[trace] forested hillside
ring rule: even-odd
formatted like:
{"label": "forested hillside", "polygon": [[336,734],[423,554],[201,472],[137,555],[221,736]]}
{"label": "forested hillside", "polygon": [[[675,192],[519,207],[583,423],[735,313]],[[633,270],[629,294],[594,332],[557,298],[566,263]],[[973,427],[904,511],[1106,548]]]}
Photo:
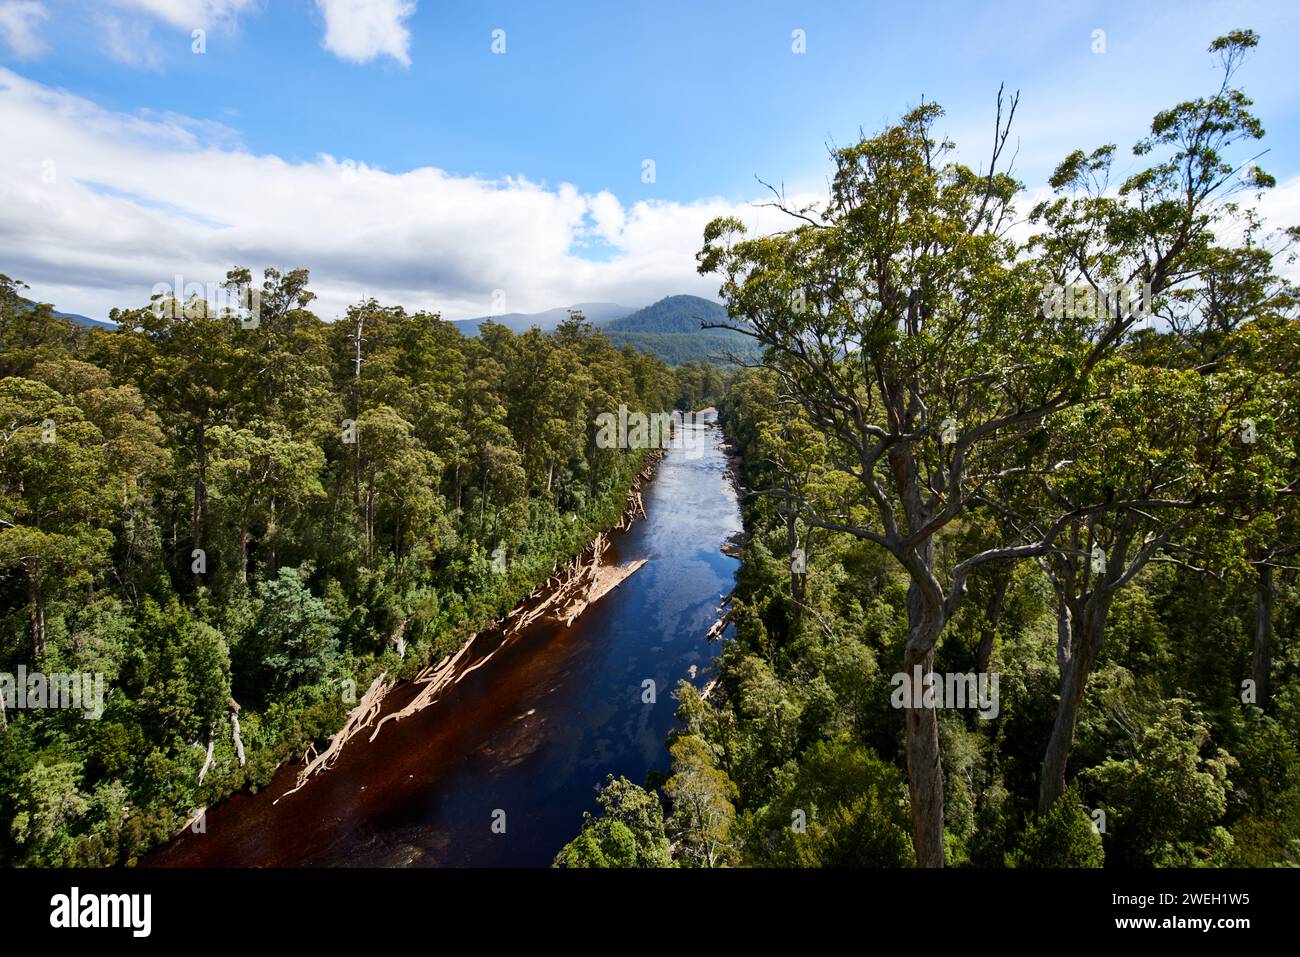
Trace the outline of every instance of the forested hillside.
{"label": "forested hillside", "polygon": [[634,313],[608,322],[603,329],[617,346],[629,345],[658,356],[671,365],[676,366],[694,360],[730,364],[736,360],[747,362],[756,359],[759,350],[751,339],[740,333],[723,328],[709,328],[729,325],[727,310],[715,302],[691,295],[676,295],[667,297]]}
{"label": "forested hillside", "polygon": [[526,332],[535,327],[545,332],[553,331],[574,313],[579,313],[594,326],[600,327],[610,321],[632,313],[633,309],[612,303],[589,302],[567,307],[559,307],[536,313],[510,313],[456,321],[455,327],[467,336],[476,335],[485,323],[493,323],[504,326],[516,333]]}
{"label": "forested hillside", "polygon": [[1300,511],[1300,299],[1285,277],[1300,230],[1284,222],[1266,230],[1252,208],[1274,179],[1254,164],[1264,132],[1234,74],[1258,37],[1240,30],[1209,46],[1222,86],[1159,113],[1128,157],[1106,144],[1066,155],[1052,178],[1053,197],[1017,210],[1020,185],[1006,170],[1015,99],[999,97],[992,160],[978,170],[956,161],[938,106],[927,102],[877,134],[832,152],[835,174],[825,203],[790,209],[790,230],[751,237],[736,218],[716,221],[706,230],[699,268],[718,277],[732,316],[766,348],[763,368],[742,370],[722,407],[726,431],[737,448],[749,537],[728,617],[736,629],[705,692],[683,681],[670,776],[645,783],[611,778],[596,813],[557,858],[559,866],[1300,866]]}
{"label": "forested hillside", "polygon": [[[0,854],[10,864],[102,864],[131,861],[150,845],[175,833],[193,811],[240,787],[264,784],[279,763],[332,734],[376,674],[409,675],[502,613],[618,517],[646,452],[598,447],[590,422],[622,405],[649,411],[673,408],[679,397],[673,370],[639,351],[617,349],[577,317],[553,332],[515,334],[496,324],[470,340],[437,316],[367,301],[331,325],[313,315],[307,271],[265,271],[258,323],[166,298],[111,314],[118,331],[81,328],[25,301],[18,281],[0,276],[0,672],[102,674],[106,692],[98,721],[65,707],[7,709],[0,737]],[[686,377],[692,402],[719,384],[699,373]],[[234,270],[229,283],[248,287],[247,270]]]}

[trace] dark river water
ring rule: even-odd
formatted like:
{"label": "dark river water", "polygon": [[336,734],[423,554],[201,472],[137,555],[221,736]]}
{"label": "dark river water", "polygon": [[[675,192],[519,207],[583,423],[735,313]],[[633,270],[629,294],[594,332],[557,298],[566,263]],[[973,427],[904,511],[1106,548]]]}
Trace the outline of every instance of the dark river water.
{"label": "dark river water", "polygon": [[[713,413],[696,448],[671,448],[644,491],[647,516],[614,537],[607,560],[622,563],[644,558],[648,563],[566,628],[541,623],[501,643],[489,640],[462,663],[463,677],[428,708],[400,721],[388,722],[373,743],[368,731],[349,741],[334,767],[273,805],[295,782],[297,766],[282,767],[271,784],[257,794],[239,794],[208,810],[205,834],[186,833],[145,860],[144,866],[546,866],[580,827],[583,811],[596,809],[596,787],[611,772],[642,784],[650,770],[667,770],[666,737],[676,724],[673,688],[696,667],[695,685],[704,685],[720,647],[706,639],[723,595],[731,591],[738,562],[718,550],[742,526]],[[406,687],[394,690],[385,710],[401,707],[415,692]],[[656,703],[643,703],[644,681],[655,681]],[[475,668],[494,647],[497,654]]]}

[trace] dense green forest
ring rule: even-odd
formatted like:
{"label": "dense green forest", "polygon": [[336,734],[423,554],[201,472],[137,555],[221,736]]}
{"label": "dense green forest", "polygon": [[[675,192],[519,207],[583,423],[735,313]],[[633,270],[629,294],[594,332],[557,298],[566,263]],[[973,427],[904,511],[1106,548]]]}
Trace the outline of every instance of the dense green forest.
{"label": "dense green forest", "polygon": [[[1109,143],[1066,155],[1051,180],[1052,195],[1029,206],[1010,166],[1017,98],[998,95],[993,152],[978,169],[958,161],[930,101],[875,134],[833,151],[829,197],[814,206],[771,200],[789,228],[754,236],[734,217],[709,224],[697,260],[726,305],[677,296],[597,329],[576,313],[546,332],[483,321],[472,338],[437,316],[367,299],[330,324],[313,314],[308,270],[231,270],[224,286],[249,313],[164,295],[111,315],[115,328],[88,328],[26,298],[22,282],[0,275],[0,677],[41,674],[51,699],[0,708],[0,861],[22,865],[128,865],[178,831],[193,813],[241,788],[264,788],[277,768],[335,733],[375,676],[409,677],[500,617],[621,516],[646,450],[602,447],[595,424],[602,413],[719,407],[742,500],[745,541],[714,669],[678,685],[668,770],[640,783],[610,775],[556,866],[919,866],[1030,867],[1300,866],[1300,291],[1287,278],[1300,228],[1264,221],[1255,204],[1275,182],[1260,166],[1265,132],[1235,74],[1258,37],[1242,30],[1210,44],[1220,84],[1159,113],[1128,156]],[[53,706],[52,676],[97,675],[104,698],[88,707]]]}
{"label": "dense green forest", "polygon": [[[659,410],[718,398],[719,371],[697,363],[675,372],[651,356],[614,346],[576,315],[548,335],[487,324],[471,339],[437,317],[367,300],[332,325],[312,314],[307,271],[265,271],[257,323],[203,301],[159,297],[144,307],[112,313],[117,330],[86,329],[24,299],[20,282],[0,276],[0,673],[102,674],[105,695],[98,721],[65,706],[7,709],[0,737],[0,856],[9,863],[49,865],[126,863],[177,831],[190,813],[241,787],[266,784],[277,765],[334,732],[375,674],[409,675],[503,613],[619,517],[645,451],[599,448],[590,422],[619,406]],[[227,282],[246,291],[253,277],[234,269]],[[213,760],[200,783],[210,741]]]}
{"label": "dense green forest", "polygon": [[[992,162],[980,171],[956,162],[935,129],[943,113],[928,102],[878,134],[831,153],[835,171],[826,203],[790,209],[790,230],[753,238],[733,219],[709,226],[700,271],[719,276],[732,319],[764,348],[763,367],[742,370],[723,405],[724,426],[738,453],[748,539],[729,616],[734,628],[706,693],[682,681],[670,774],[640,784],[612,776],[577,837],[556,857],[558,866],[1300,866],[1300,605],[1296,493],[1300,464],[1300,316],[1296,289],[1277,274],[1300,235],[1296,228],[1266,231],[1251,203],[1274,182],[1255,165],[1264,131],[1233,75],[1258,38],[1243,30],[1211,44],[1222,85],[1160,113],[1127,159],[1111,145],[1067,155],[1051,180],[1055,195],[1022,212],[1012,206],[1021,185],[1004,169],[1015,100],[999,97]],[[978,701],[922,697],[931,678],[986,677]]]}

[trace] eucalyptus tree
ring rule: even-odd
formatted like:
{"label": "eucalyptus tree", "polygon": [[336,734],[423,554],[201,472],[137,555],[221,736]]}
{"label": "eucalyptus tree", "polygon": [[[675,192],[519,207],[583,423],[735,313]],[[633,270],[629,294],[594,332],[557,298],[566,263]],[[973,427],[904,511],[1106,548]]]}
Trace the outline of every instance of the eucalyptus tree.
{"label": "eucalyptus tree", "polygon": [[20,377],[0,378],[0,568],[19,570],[27,581],[29,628],[34,659],[38,662],[47,651],[47,608],[51,599],[79,585],[90,584],[106,564],[113,537],[108,528],[117,491],[100,430],[75,406],[48,385]]}
{"label": "eucalyptus tree", "polygon": [[[992,495],[1005,475],[1048,468],[1041,425],[1048,416],[1103,399],[1092,381],[1096,372],[1143,321],[1146,305],[1180,282],[1194,279],[1239,171],[1223,158],[1231,145],[1263,135],[1245,97],[1228,83],[1255,35],[1241,32],[1214,42],[1226,75],[1219,93],[1160,113],[1135,153],[1155,159],[1110,196],[1105,179],[1115,148],[1070,154],[1051,179],[1063,195],[1033,211],[1041,230],[1028,250],[1008,238],[1018,183],[999,167],[1015,109],[1014,99],[1004,124],[1001,97],[988,169],[979,173],[951,159],[952,144],[931,135],[939,107],[924,104],[881,133],[831,154],[836,168],[826,204],[794,208],[779,194],[772,205],[792,218],[790,230],[752,239],[733,217],[710,223],[699,259],[701,272],[722,274],[721,292],[739,329],[757,340],[788,394],[826,436],[832,464],[860,485],[860,502],[830,515],[795,497],[805,522],[875,542],[896,559],[910,577],[905,672],[931,672],[935,643],[965,597],[968,576],[989,563],[1047,555],[1066,526],[1106,506],[1083,503],[1056,516],[1034,541],[1003,541],[954,556],[950,571],[936,564],[935,536]],[[943,864],[943,794],[937,718],[932,708],[907,708],[908,771],[917,864]],[[1267,186],[1268,174],[1252,169],[1248,185]],[[1083,285],[1086,296],[1050,297]],[[786,498],[786,489],[761,490]]]}
{"label": "eucalyptus tree", "polygon": [[1052,466],[1010,477],[991,503],[1027,542],[1040,540],[1044,529],[1067,518],[1055,548],[1037,556],[1056,597],[1059,694],[1052,730],[1044,754],[1039,784],[1039,809],[1044,815],[1066,790],[1066,768],[1087,683],[1103,645],[1109,615],[1116,598],[1153,560],[1174,543],[1212,528],[1232,500],[1232,474],[1251,467],[1243,458],[1239,422],[1258,411],[1249,378],[1230,374],[1206,375],[1194,370],[1141,366],[1117,357],[1098,370],[1096,379],[1106,401],[1068,409],[1048,417],[1043,429]]}
{"label": "eucalyptus tree", "polygon": [[[136,383],[157,410],[171,441],[177,466],[189,474],[191,486],[190,530],[192,554],[205,551],[208,520],[209,429],[248,417],[250,410],[237,385],[244,375],[238,346],[239,320],[232,315],[220,315],[203,300],[182,301],[157,295],[147,308],[112,313],[120,328],[112,343],[101,343],[101,349],[119,357],[116,362]],[[205,566],[185,563],[195,569]]]}
{"label": "eucalyptus tree", "polygon": [[[1033,452],[1020,438],[1044,416],[1085,399],[1087,377],[1119,338],[1129,318],[1119,317],[1102,330],[1070,313],[1045,315],[1041,295],[1049,276],[1008,237],[1018,183],[998,168],[1014,114],[1014,100],[1006,116],[999,96],[995,145],[987,172],[979,173],[951,158],[953,143],[936,140],[931,129],[943,112],[931,103],[918,108],[878,135],[832,153],[835,169],[829,200],[821,207],[793,208],[780,197],[774,203],[795,221],[790,231],[747,239],[737,219],[714,220],[706,229],[699,270],[722,274],[721,292],[738,327],[765,347],[765,361],[778,375],[784,396],[801,407],[826,440],[828,467],[850,478],[857,491],[831,512],[786,488],[758,490],[787,500],[808,525],[854,535],[883,547],[909,575],[908,636],[902,661],[909,680],[918,668],[923,679],[932,671],[936,641],[965,598],[967,577],[987,563],[1031,556],[1050,548],[1057,528],[1032,545],[1003,542],[957,557],[951,570],[936,561],[936,535],[960,519],[980,491],[994,481],[1012,451]],[[920,866],[943,866],[943,788],[937,714],[923,705],[919,689],[906,713],[906,742],[915,858]]]}
{"label": "eucalyptus tree", "polygon": [[[1038,479],[1056,507],[1055,529],[1067,518],[1068,548],[1040,558],[1050,573],[1060,600],[1058,650],[1062,689],[1040,779],[1040,812],[1045,812],[1065,790],[1065,768],[1087,676],[1103,639],[1107,614],[1115,593],[1162,550],[1193,531],[1197,523],[1279,487],[1271,468],[1278,461],[1243,447],[1231,422],[1249,419],[1251,374],[1229,369],[1234,330],[1246,321],[1289,309],[1295,294],[1275,273],[1276,251],[1258,246],[1259,218],[1240,204],[1238,194],[1269,189],[1275,181],[1244,151],[1265,134],[1248,98],[1232,81],[1257,37],[1252,31],[1236,31],[1212,42],[1208,51],[1218,57],[1222,80],[1213,96],[1187,100],[1157,114],[1132,153],[1147,164],[1112,189],[1109,176],[1117,153],[1113,144],[1068,155],[1050,179],[1059,196],[1036,207],[1032,218],[1040,228],[1030,244],[1064,295],[1064,311],[1092,317],[1100,334],[1134,338],[1129,355],[1149,368],[1113,379],[1117,389],[1099,409],[1075,414],[1093,417],[1093,434],[1076,445],[1082,470],[1094,469],[1093,486],[1062,495],[1048,475]],[[1050,430],[1072,430],[1065,416],[1055,416]],[[1134,327],[1158,320],[1168,334]],[[1116,328],[1113,319],[1127,311],[1132,320]],[[1159,361],[1172,370],[1162,376],[1152,366]],[[1236,455],[1223,444],[1236,437]]]}

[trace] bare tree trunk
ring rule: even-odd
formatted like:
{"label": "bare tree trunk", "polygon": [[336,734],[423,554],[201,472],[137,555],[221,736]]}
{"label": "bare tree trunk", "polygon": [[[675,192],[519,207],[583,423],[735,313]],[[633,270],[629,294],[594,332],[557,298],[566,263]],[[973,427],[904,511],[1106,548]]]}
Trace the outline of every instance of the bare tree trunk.
{"label": "bare tree trunk", "polygon": [[[913,685],[911,703],[906,716],[906,747],[908,763],[908,780],[916,864],[920,867],[944,867],[944,794],[938,730],[937,711],[933,708],[920,707],[924,686]],[[916,665],[921,667],[922,679],[933,670],[933,648],[927,651],[916,650],[910,640],[903,660],[908,682],[913,682]]]}
{"label": "bare tree trunk", "polygon": [[[906,747],[914,849],[917,866],[935,868],[944,867],[944,790],[937,713],[933,707],[924,707],[923,685],[913,685],[906,716]],[[918,665],[923,683],[933,670],[935,644],[944,625],[943,607],[914,576],[908,595],[909,634],[904,657],[904,665],[908,682],[914,682]],[[933,542],[921,546],[921,558],[927,570],[933,566]]]}
{"label": "bare tree trunk", "polygon": [[1061,668],[1060,691],[1055,720],[1041,767],[1039,813],[1044,815],[1066,790],[1066,770],[1088,678],[1103,641],[1108,614],[1113,596],[1110,592],[1093,592],[1085,603],[1080,621],[1070,621],[1058,627],[1068,628],[1070,644],[1063,658],[1058,652],[1058,662]]}
{"label": "bare tree trunk", "polygon": [[269,549],[269,560],[266,574],[268,578],[274,578],[278,570],[276,515],[276,500],[272,495],[269,505],[269,520],[267,530],[267,536],[270,540]]}
{"label": "bare tree trunk", "polygon": [[240,553],[239,556],[239,579],[241,583],[247,583],[247,546],[249,535],[249,522],[247,510],[245,510],[245,514],[241,521],[239,540]]}
{"label": "bare tree trunk", "polygon": [[44,655],[46,648],[46,630],[44,592],[42,576],[42,566],[39,558],[34,558],[32,564],[29,579],[29,597],[31,605],[30,619],[34,652],[37,659]]}
{"label": "bare tree trunk", "polygon": [[1273,567],[1262,563],[1257,569],[1255,604],[1255,631],[1252,660],[1252,676],[1255,684],[1256,702],[1261,709],[1267,709],[1269,703],[1272,653],[1274,590],[1273,583]]}
{"label": "bare tree trunk", "polygon": [[[192,521],[193,548],[197,550],[203,549],[203,529],[206,513],[206,435],[204,423],[200,422],[197,428],[196,447],[196,472]],[[201,582],[202,576],[196,573],[195,577],[196,583]]]}
{"label": "bare tree trunk", "polygon": [[976,655],[976,673],[986,673],[988,670],[997,630],[1004,607],[1006,593],[1009,585],[1009,577],[999,574],[991,596],[985,610],[985,616],[981,631],[981,636]]}
{"label": "bare tree trunk", "polygon": [[[792,605],[792,624],[797,625],[801,618],[803,603],[807,554],[801,555],[802,561],[796,564],[796,553],[799,548],[797,517],[793,509],[787,508],[785,512],[787,559],[789,564]],[[790,485],[788,477],[784,484],[788,502],[790,494]]]}

